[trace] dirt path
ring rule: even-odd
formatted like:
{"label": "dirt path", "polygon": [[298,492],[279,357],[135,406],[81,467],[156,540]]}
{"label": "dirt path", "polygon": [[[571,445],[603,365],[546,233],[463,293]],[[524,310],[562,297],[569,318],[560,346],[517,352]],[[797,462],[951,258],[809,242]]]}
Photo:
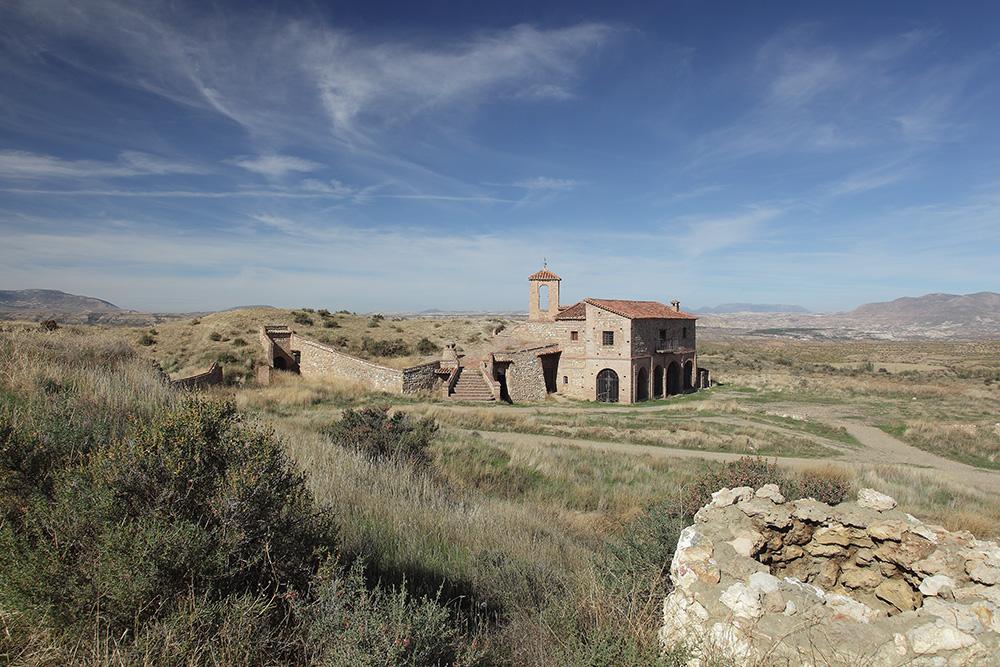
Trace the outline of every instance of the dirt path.
{"label": "dirt path", "polygon": [[[453,431],[470,434],[475,432],[496,442],[525,447],[548,446],[552,445],[576,447],[604,452],[613,452],[639,456],[649,456],[653,458],[698,458],[711,461],[733,461],[747,455],[746,453],[734,453],[685,449],[620,442],[613,442],[526,433],[477,430],[454,428]],[[777,457],[780,464],[791,467],[802,467],[815,466],[826,459],[787,457]],[[768,455],[767,459],[776,458]]]}
{"label": "dirt path", "polygon": [[[946,480],[958,486],[971,487],[988,494],[1000,494],[1000,473],[980,469],[921,450],[904,443],[877,428],[849,421],[823,420],[835,426],[842,426],[862,444],[861,449],[842,449],[837,456],[825,459],[773,456],[765,457],[776,460],[780,465],[799,469],[816,466],[825,461],[833,461],[840,465],[851,466],[883,465],[935,470]],[[674,448],[621,442],[612,442],[513,432],[488,431],[479,429],[479,433],[495,441],[521,447],[533,447],[543,445],[575,446],[593,450],[659,458],[696,458],[712,461],[734,461],[747,454]],[[471,429],[453,429],[460,432],[473,433]]]}
{"label": "dirt path", "polygon": [[[768,413],[777,414],[784,412],[801,415],[811,420],[835,427],[842,427],[860,443],[861,447],[855,448],[813,435],[817,442],[836,449],[837,455],[825,459],[773,456],[782,465],[798,468],[817,465],[825,461],[853,467],[880,465],[936,471],[945,482],[991,494],[1000,494],[1000,472],[978,468],[913,447],[877,428],[860,422],[849,406],[799,403],[768,404]],[[595,450],[661,458],[697,458],[716,461],[733,461],[747,454],[694,450],[619,442],[612,442],[523,433],[478,430],[496,441],[524,447],[552,444],[582,447]],[[581,411],[605,413],[648,413],[667,409],[670,402],[638,407],[598,408],[576,405],[548,405],[519,409],[523,414],[542,413],[563,413]],[[745,421],[736,416],[699,418],[692,409],[691,418],[696,420],[719,421],[735,424],[745,423],[762,428],[766,426],[750,418]],[[779,426],[769,425],[774,430],[782,429],[801,437],[810,437],[793,429],[783,429]],[[463,411],[477,409],[467,406],[445,406],[448,410]]]}

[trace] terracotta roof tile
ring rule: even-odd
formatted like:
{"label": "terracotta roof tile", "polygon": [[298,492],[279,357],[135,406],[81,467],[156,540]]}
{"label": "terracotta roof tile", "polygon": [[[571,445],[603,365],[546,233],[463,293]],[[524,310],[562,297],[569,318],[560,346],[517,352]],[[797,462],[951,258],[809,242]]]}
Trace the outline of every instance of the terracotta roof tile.
{"label": "terracotta roof tile", "polygon": [[586,315],[585,303],[582,301],[571,306],[565,307],[561,307],[560,312],[555,317],[556,320],[584,320]]}
{"label": "terracotta roof tile", "polygon": [[696,320],[696,316],[680,311],[676,311],[671,307],[659,302],[651,301],[623,300],[595,299],[587,298],[585,302],[608,311],[630,319],[681,319]]}
{"label": "terracotta roof tile", "polygon": [[561,280],[561,278],[557,275],[546,268],[544,268],[532,274],[527,278],[530,280]]}

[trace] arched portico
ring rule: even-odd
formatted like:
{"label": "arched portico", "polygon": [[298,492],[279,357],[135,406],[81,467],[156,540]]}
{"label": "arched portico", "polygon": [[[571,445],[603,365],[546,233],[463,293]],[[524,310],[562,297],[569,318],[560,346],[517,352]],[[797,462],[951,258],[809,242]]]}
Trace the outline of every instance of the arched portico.
{"label": "arched portico", "polygon": [[635,399],[636,402],[646,401],[649,397],[649,380],[648,373],[645,367],[640,367],[636,374]]}
{"label": "arched portico", "polygon": [[680,394],[683,390],[682,367],[677,361],[673,361],[668,365],[667,374],[667,391],[668,395],[673,395]]}
{"label": "arched portico", "polygon": [[684,363],[683,383],[684,391],[691,391],[693,388],[693,360],[689,360]]}
{"label": "arched portico", "polygon": [[655,365],[653,372],[653,398],[662,398],[664,394],[664,374],[663,367],[659,365]]}

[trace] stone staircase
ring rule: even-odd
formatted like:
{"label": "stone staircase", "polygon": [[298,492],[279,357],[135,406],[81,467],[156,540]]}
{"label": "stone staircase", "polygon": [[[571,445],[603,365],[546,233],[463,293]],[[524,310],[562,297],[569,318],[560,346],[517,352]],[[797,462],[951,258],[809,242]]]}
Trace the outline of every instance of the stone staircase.
{"label": "stone staircase", "polygon": [[482,376],[477,367],[461,366],[459,370],[458,378],[452,392],[449,396],[449,399],[465,401],[484,402],[495,401],[494,397],[489,387]]}

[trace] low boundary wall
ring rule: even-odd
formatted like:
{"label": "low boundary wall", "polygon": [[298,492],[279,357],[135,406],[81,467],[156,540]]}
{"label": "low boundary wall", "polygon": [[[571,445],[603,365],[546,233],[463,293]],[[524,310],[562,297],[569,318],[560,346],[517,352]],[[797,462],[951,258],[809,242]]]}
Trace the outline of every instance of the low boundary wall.
{"label": "low boundary wall", "polygon": [[404,370],[389,368],[346,354],[326,345],[292,334],[292,347],[299,352],[299,371],[303,377],[335,377],[357,382],[377,391],[383,391],[391,393],[403,393],[404,383]]}
{"label": "low boundary wall", "polygon": [[181,389],[188,389],[192,390],[222,384],[224,380],[222,368],[216,361],[208,370],[202,373],[171,381],[171,386]]}

